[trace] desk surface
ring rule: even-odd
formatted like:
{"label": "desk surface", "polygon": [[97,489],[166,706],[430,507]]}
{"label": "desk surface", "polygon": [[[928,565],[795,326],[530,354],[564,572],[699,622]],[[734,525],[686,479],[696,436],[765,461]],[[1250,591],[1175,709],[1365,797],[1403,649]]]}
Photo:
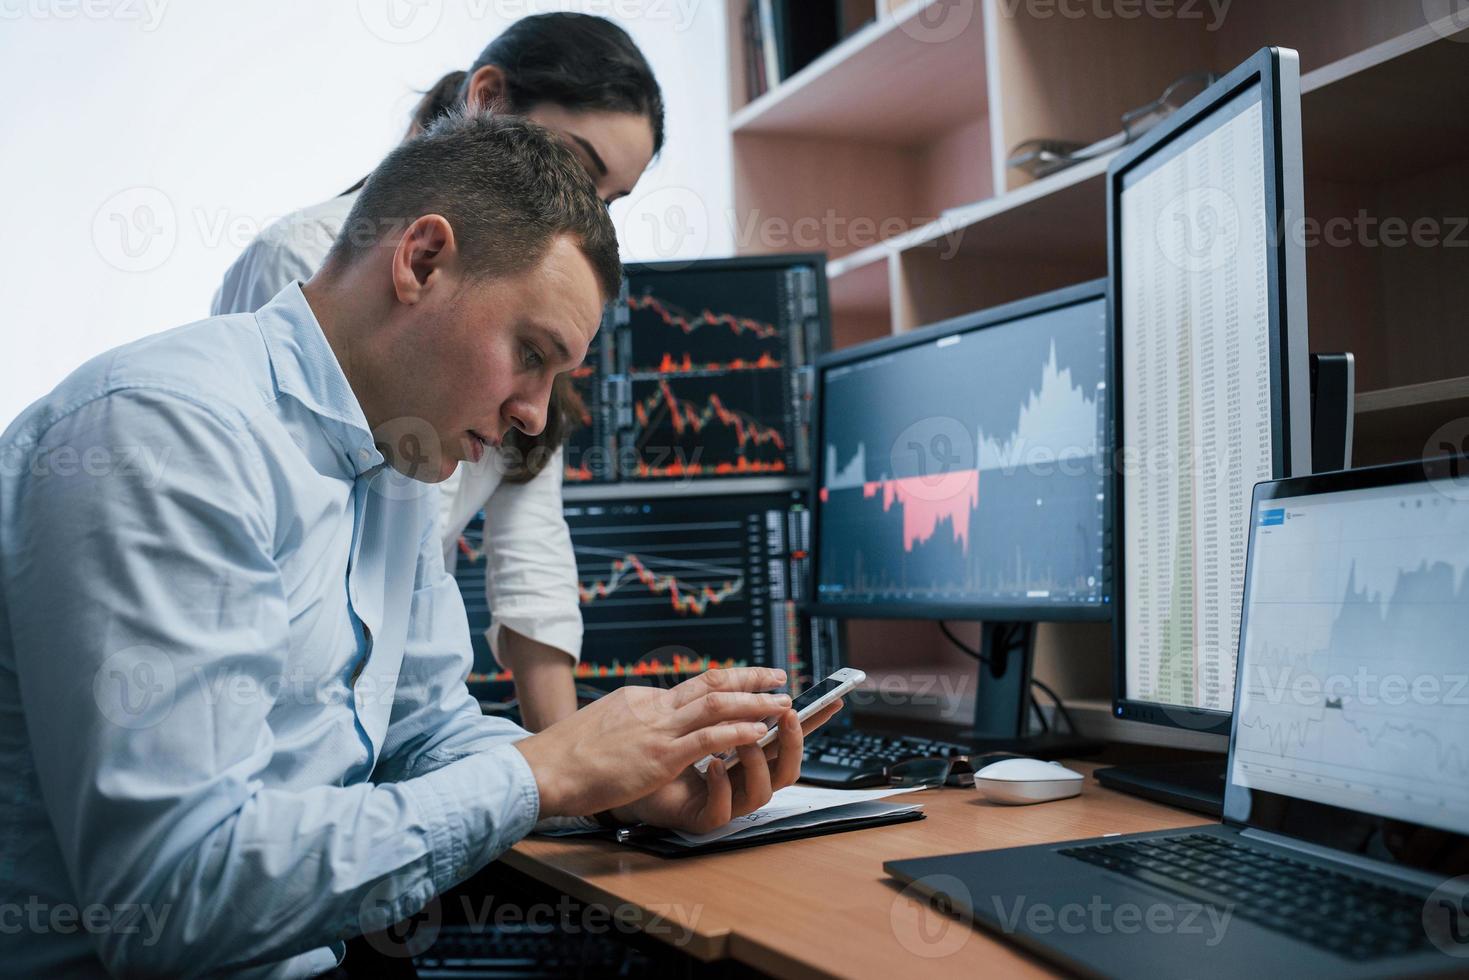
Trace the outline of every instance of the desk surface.
{"label": "desk surface", "polygon": [[[982,802],[974,790],[948,789],[914,794],[925,806],[926,820],[692,858],[669,860],[604,841],[533,839],[522,841],[501,860],[572,897],[613,907],[620,915],[640,916],[650,932],[705,961],[729,957],[780,977],[861,976],[963,975],[1050,976],[1049,967],[1006,943],[929,910],[925,903],[907,896],[881,869],[886,860],[1198,825],[1207,821],[1199,816],[1104,789],[1089,777],[1079,798],[1028,807],[1006,807]],[[1068,763],[1090,777],[1092,764]]]}

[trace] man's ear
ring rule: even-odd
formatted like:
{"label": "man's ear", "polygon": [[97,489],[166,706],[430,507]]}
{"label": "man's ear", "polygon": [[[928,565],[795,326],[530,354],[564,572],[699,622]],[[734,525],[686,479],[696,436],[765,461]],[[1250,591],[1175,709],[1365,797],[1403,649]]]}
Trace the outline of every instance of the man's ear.
{"label": "man's ear", "polygon": [[392,259],[392,277],[396,296],[399,302],[409,304],[419,302],[431,289],[438,288],[451,273],[457,264],[457,245],[452,227],[446,218],[436,213],[419,217],[406,230],[395,248]]}
{"label": "man's ear", "polygon": [[508,83],[505,73],[500,67],[493,65],[484,65],[473,73],[466,94],[466,107],[472,112],[485,112],[504,113],[509,111],[509,98]]}

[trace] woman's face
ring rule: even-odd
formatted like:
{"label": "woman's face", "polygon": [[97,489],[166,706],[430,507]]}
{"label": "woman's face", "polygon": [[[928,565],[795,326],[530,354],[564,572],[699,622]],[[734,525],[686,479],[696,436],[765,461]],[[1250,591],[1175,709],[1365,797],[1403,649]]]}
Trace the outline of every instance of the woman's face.
{"label": "woman's face", "polygon": [[[607,204],[629,195],[651,161],[655,151],[652,125],[645,115],[633,112],[598,110],[579,111],[568,109],[552,101],[532,105],[524,116],[560,135],[581,161],[594,180],[600,197]],[[497,65],[485,65],[476,70],[467,88],[466,103],[471,109],[500,111],[506,108],[508,86],[504,72]]]}
{"label": "woman's face", "polygon": [[524,114],[530,120],[559,134],[581,161],[594,180],[600,197],[608,204],[629,194],[650,163],[654,154],[652,126],[646,117],[635,113],[602,110],[574,111],[552,103],[542,103]]}

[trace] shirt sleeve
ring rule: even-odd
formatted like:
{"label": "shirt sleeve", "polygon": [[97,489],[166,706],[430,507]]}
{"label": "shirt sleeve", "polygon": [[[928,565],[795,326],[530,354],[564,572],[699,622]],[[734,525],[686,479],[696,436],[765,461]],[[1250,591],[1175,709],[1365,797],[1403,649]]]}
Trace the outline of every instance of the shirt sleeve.
{"label": "shirt sleeve", "polygon": [[501,482],[485,505],[486,595],[492,617],[488,640],[497,660],[502,629],[508,628],[528,638],[560,649],[579,662],[584,634],[579,599],[577,569],[568,526],[562,508],[563,450],[558,449],[544,470],[527,483]]}
{"label": "shirt sleeve", "polygon": [[398,781],[424,775],[465,757],[511,743],[530,734],[526,730],[502,718],[484,715],[466,683],[473,659],[465,609],[457,583],[444,568],[439,551],[440,532],[431,520],[420,546],[407,638],[382,755],[372,777],[380,781]]}
{"label": "shirt sleeve", "polygon": [[[528,732],[506,720],[484,715],[465,684],[473,659],[462,597],[456,581],[446,572],[437,550],[442,536],[441,522],[434,520],[420,548],[409,634],[382,757],[374,771],[373,779],[382,782],[420,777],[476,753],[490,751],[528,736]],[[581,833],[601,827],[594,819],[579,817],[554,817],[541,819],[533,828],[537,833]],[[471,805],[472,797],[461,805]]]}
{"label": "shirt sleeve", "polygon": [[[38,448],[50,459],[64,446],[70,460],[118,459],[125,447],[143,447],[164,464],[145,471],[87,465],[29,473],[10,520],[3,585],[29,742],[49,819],[78,903],[170,910],[149,942],[120,930],[95,935],[98,955],[111,974],[195,976],[272,963],[403,919],[531,829],[540,810],[534,777],[505,728],[489,731],[483,749],[400,782],[282,790],[267,771],[272,757],[271,702],[291,659],[290,612],[274,556],[274,496],[269,472],[243,422],[185,397],[134,389],[89,401],[51,426]],[[450,715],[463,709],[446,694]]]}

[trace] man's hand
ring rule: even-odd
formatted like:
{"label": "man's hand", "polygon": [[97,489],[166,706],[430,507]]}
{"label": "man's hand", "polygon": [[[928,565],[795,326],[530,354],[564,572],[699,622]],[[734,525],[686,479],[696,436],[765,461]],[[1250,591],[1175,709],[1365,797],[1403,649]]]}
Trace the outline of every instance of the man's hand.
{"label": "man's hand", "polygon": [[[620,688],[554,725],[515,744],[534,772],[540,796],[542,816],[582,816],[630,804],[664,787],[706,754],[718,754],[738,746],[750,746],[767,731],[762,719],[789,711],[790,698],[783,694],[756,693],[785,685],[786,673],[764,667],[708,671],[669,690],[632,686]],[[748,791],[758,796],[758,774],[742,776]],[[768,766],[760,750],[748,750],[764,773],[769,778]],[[800,758],[798,729],[796,767]],[[728,775],[719,773],[728,787]]]}
{"label": "man's hand", "polygon": [[804,736],[822,725],[841,709],[843,702],[838,700],[802,724],[798,724],[796,711],[788,709],[781,714],[778,740],[762,750],[750,745],[739,748],[740,764],[729,773],[719,759],[713,761],[704,776],[691,767],[682,772],[674,781],[628,806],[617,810],[615,816],[628,823],[644,823],[696,833],[705,833],[764,806],[776,790],[792,785],[799,778]]}

